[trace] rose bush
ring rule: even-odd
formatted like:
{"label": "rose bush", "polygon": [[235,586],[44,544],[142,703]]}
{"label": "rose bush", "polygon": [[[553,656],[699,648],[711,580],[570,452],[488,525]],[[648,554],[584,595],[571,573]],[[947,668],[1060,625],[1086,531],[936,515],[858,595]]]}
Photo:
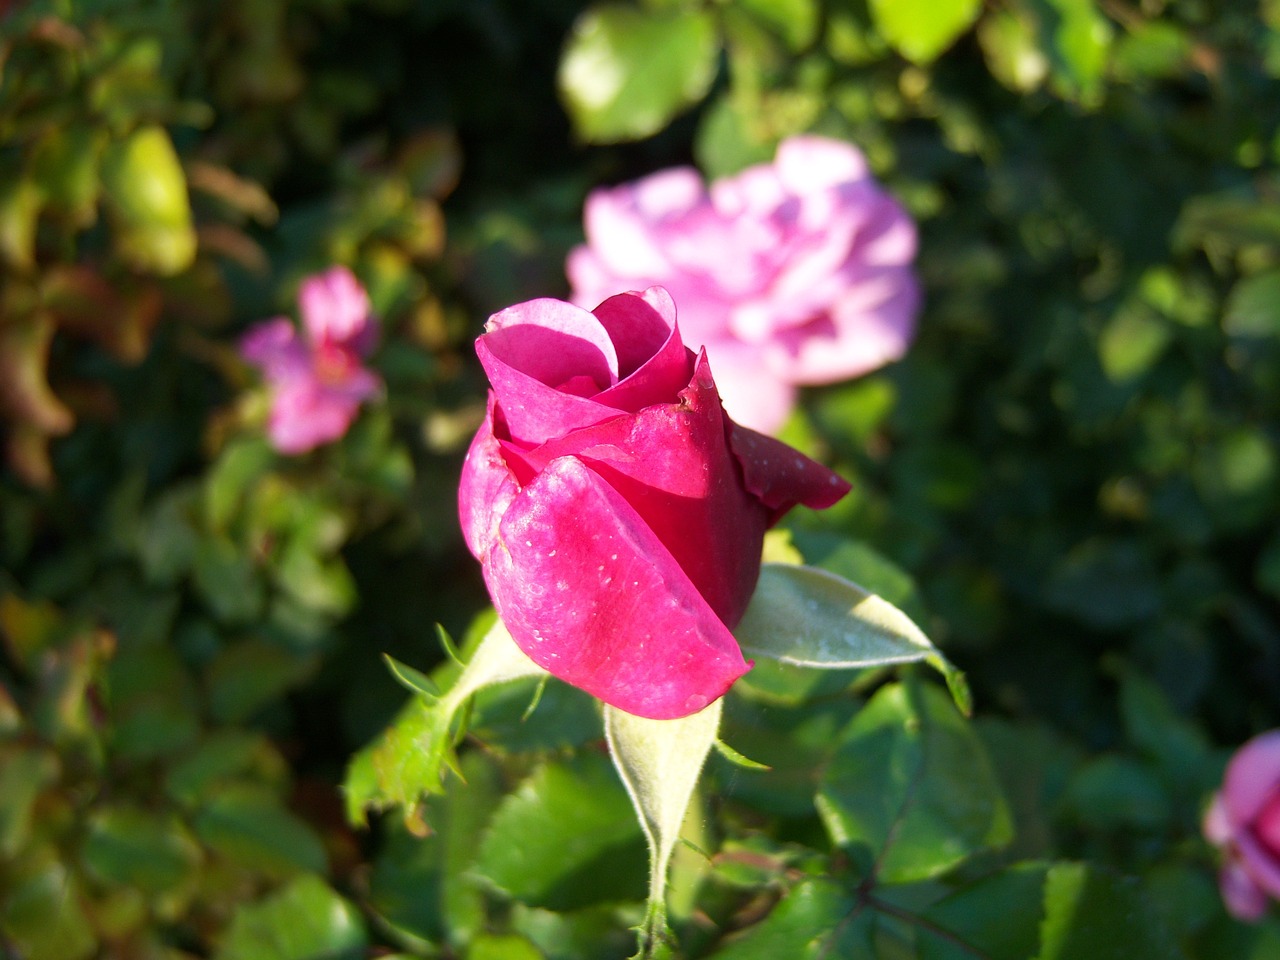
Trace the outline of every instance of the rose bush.
{"label": "rose bush", "polygon": [[372,349],[376,333],[369,297],[354,275],[346,267],[336,267],[303,281],[298,295],[303,326],[301,335],[287,317],[272,318],[252,328],[241,341],[241,356],[261,368],[273,392],[267,432],[274,446],[283,453],[298,454],[342,437],[349,427],[361,403],[382,389],[379,378],[364,367],[362,361]]}
{"label": "rose bush", "polygon": [[1224,902],[1231,913],[1240,919],[1257,921],[1266,911],[1269,898],[1280,898],[1280,729],[1256,736],[1238,750],[1228,765],[1221,790],[1213,799],[1204,819],[1204,832],[1207,839],[1222,850],[1223,860],[1219,881]]}
{"label": "rose bush", "polygon": [[487,416],[471,445],[461,478],[459,506],[466,543],[479,560],[495,607],[520,649],[550,673],[629,713],[654,718],[674,718],[694,713],[719,696],[749,667],[730,631],[742,616],[758,579],[764,530],[794,505],[826,508],[848,492],[846,481],[783,444],[733,423],[723,410],[705,351],[695,357],[680,338],[673,299],[658,287],[608,298],[592,311],[548,298],[519,304],[492,316],[476,348],[491,383]]}
{"label": "rose bush", "polygon": [[615,188],[595,191],[587,199],[584,216],[587,244],[570,252],[566,267],[576,303],[590,307],[618,290],[664,285],[679,305],[686,342],[707,347],[727,409],[737,421],[768,433],[782,425],[795,401],[797,385],[833,382],[865,373],[903,355],[913,334],[921,297],[912,266],[916,250],[916,227],[902,207],[872,179],[861,152],[845,143],[812,135],[784,140],[772,165],[758,165],[706,187],[692,168],[673,168]]}

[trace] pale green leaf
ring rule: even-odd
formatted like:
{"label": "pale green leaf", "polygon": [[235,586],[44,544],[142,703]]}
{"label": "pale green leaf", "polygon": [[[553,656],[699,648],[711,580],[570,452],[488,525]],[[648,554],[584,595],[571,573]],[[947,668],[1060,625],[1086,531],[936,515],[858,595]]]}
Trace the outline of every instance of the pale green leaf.
{"label": "pale green leaf", "polygon": [[959,706],[968,714],[972,702],[964,677],[934,646],[910,618],[882,598],[829,572],[809,567],[784,564],[764,564],[757,588],[735,634],[746,654],[765,657],[792,664],[825,669],[843,669],[923,661],[940,670]]}

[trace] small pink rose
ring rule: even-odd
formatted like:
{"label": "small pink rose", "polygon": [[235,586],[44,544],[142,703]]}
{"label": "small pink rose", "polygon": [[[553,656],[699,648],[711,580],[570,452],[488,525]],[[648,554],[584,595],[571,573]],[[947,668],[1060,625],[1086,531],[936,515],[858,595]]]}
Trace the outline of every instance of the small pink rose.
{"label": "small pink rose", "polygon": [[376,333],[368,296],[353,274],[345,267],[336,267],[304,280],[298,295],[304,330],[300,333],[288,319],[281,316],[261,323],[250,329],[241,342],[242,357],[261,368],[273,392],[267,433],[276,448],[286,454],[299,454],[344,436],[362,402],[381,390],[381,381],[363,366],[363,360],[372,349]]}
{"label": "small pink rose", "polygon": [[677,329],[675,304],[665,290],[658,287],[608,298],[592,311],[551,299],[524,302],[493,315],[476,349],[492,386],[486,419],[473,441],[462,474],[458,503],[466,543],[482,564],[487,587],[503,622],[520,648],[548,672],[629,713],[660,719],[688,716],[720,697],[749,667],[731,633],[756,587],[764,531],[792,506],[828,507],[849,490],[845,480],[781,443],[732,423],[722,409],[707,357],[687,350]]}
{"label": "small pink rose", "polygon": [[796,136],[781,143],[773,165],[759,165],[705,187],[694,169],[676,168],[588,196],[584,214],[587,243],[571,252],[566,265],[575,303],[590,307],[617,290],[664,285],[680,305],[682,330],[688,344],[705,346],[730,416],[755,429],[771,433],[784,423],[794,403],[798,385],[828,383],[863,374],[903,355],[912,337],[922,295],[912,267],[916,251],[916,230],[907,212],[872,179],[861,153],[844,142],[813,136]]}
{"label": "small pink rose", "polygon": [[1253,921],[1260,919],[1266,911],[1269,899],[1280,898],[1280,729],[1256,736],[1239,749],[1228,764],[1221,791],[1215,795],[1204,818],[1203,829],[1206,838],[1223,852],[1223,864],[1220,876],[1220,889],[1227,909],[1239,919]]}

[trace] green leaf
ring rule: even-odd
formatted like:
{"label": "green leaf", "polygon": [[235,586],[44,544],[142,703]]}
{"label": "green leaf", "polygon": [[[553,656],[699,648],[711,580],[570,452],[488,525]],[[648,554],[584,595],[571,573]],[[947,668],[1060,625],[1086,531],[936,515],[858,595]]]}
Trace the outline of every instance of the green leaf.
{"label": "green leaf", "polygon": [[327,863],[327,855],[323,844],[308,824],[286,809],[271,791],[249,784],[231,784],[213,794],[195,816],[193,826],[200,839],[217,853],[247,868],[281,876],[302,872],[323,873]]}
{"label": "green leaf", "polygon": [[473,941],[467,953],[467,960],[542,960],[543,954],[526,938],[516,935],[482,935]]}
{"label": "green leaf", "polygon": [[750,604],[735,633],[745,653],[801,666],[829,669],[842,669],[925,661],[942,673],[958,704],[966,714],[971,710],[971,697],[963,676],[931,643],[910,618],[884,599],[828,572],[814,568],[782,564],[765,564]]}
{"label": "green leaf", "polygon": [[1099,12],[1096,0],[1045,0],[1046,20],[1054,24],[1053,47],[1055,54],[1055,76],[1071,94],[1088,103],[1096,101],[1100,96],[1113,34],[1110,22]]}
{"label": "green leaf", "polygon": [[597,143],[643,138],[661,130],[676,114],[705,97],[715,76],[718,45],[711,13],[691,10],[648,11],[618,4],[608,4],[589,9],[575,25],[559,68],[558,85],[579,137]]}
{"label": "green leaf", "polygon": [[868,960],[875,956],[870,943],[872,912],[854,902],[853,896],[839,885],[829,880],[808,880],[791,889],[766,918],[741,933],[730,946],[711,955],[711,960],[819,960],[838,957],[854,960]]}
{"label": "green leaf", "polygon": [[1058,864],[1049,871],[1044,900],[1045,918],[1041,928],[1041,948],[1034,960],[1130,960],[1140,957],[1180,960],[1186,955],[1144,898],[1136,883],[1084,864]]}
{"label": "green leaf", "polygon": [[1148,766],[1132,759],[1112,754],[1105,754],[1092,759],[1078,770],[1068,788],[1066,800],[1068,806],[1080,821],[1095,831],[1138,832],[1156,832],[1168,826],[1173,815],[1172,802],[1164,787]]}
{"label": "green leaf", "polygon": [[450,781],[443,795],[429,800],[429,816],[433,830],[428,836],[415,836],[394,820],[384,826],[385,835],[369,879],[369,901],[382,919],[400,931],[419,939],[461,945],[469,941],[486,922],[485,894],[475,880],[472,870],[482,833],[503,793],[500,769],[488,755],[473,751],[460,758],[464,780]]}
{"label": "green leaf", "polygon": [[256,569],[252,557],[230,540],[219,536],[211,536],[200,540],[197,545],[194,560],[194,577],[195,585],[217,619],[226,623],[245,623],[258,619],[265,602],[265,586]]}
{"label": "green leaf", "polygon": [[932,935],[927,928],[920,935],[920,960],[967,960],[979,956],[992,960],[1027,960],[1039,946],[1045,883],[1050,865],[1041,863],[1026,863],[1013,866],[970,885],[942,899],[923,912],[923,916],[950,936]]}
{"label": "green leaf", "polygon": [[168,133],[159,126],[144,126],[106,149],[102,165],[102,180],[113,216],[116,242],[121,255],[135,268],[165,276],[176,274],[190,266],[195,257],[197,240],[192,223],[185,175]]}
{"label": "green leaf", "polygon": [[1280,337],[1280,270],[1267,270],[1244,278],[1237,282],[1228,297],[1222,321],[1224,330],[1232,337],[1249,338]]}
{"label": "green leaf", "polygon": [[238,909],[215,956],[215,960],[358,960],[365,955],[368,938],[358,909],[336,893],[319,876],[300,876],[282,890],[256,904],[245,904]]}
{"label": "green leaf", "polygon": [[100,187],[98,165],[106,135],[99,125],[80,122],[52,128],[38,143],[32,155],[32,174],[50,208],[65,216],[75,227],[84,227],[94,223]]}
{"label": "green leaf", "polygon": [[500,805],[483,840],[475,871],[498,889],[527,904],[559,911],[578,909],[592,904],[641,899],[644,893],[645,844],[629,798],[609,763],[595,754],[583,754],[568,763],[545,763]]}
{"label": "green leaf", "polygon": [[636,810],[648,844],[650,857],[650,881],[645,923],[640,932],[641,956],[648,956],[671,936],[666,921],[665,892],[671,856],[693,793],[709,751],[716,740],[723,704],[720,698],[698,713],[677,720],[656,720],[638,717],[607,705],[604,709],[604,727],[612,758]]}
{"label": "green leaf", "polygon": [[41,792],[56,781],[61,768],[56,755],[49,750],[34,746],[24,746],[17,743],[0,743],[0,857],[10,858],[26,845],[31,834],[35,804]]}
{"label": "green leaf", "polygon": [[256,639],[248,639],[227,646],[219,652],[206,671],[210,709],[214,719],[225,722],[242,722],[262,707],[278,699],[288,690],[304,682],[314,670],[317,658],[293,653],[276,644]]}
{"label": "green leaf", "polygon": [[1170,341],[1172,334],[1170,326],[1150,309],[1140,304],[1126,304],[1108,322],[1101,335],[1099,342],[1100,361],[1108,378],[1114,382],[1124,382],[1140,376],[1157,361]]}
{"label": "green leaf", "polygon": [[876,859],[877,878],[887,883],[912,882],[938,876],[980,851],[1001,846],[1012,838],[1012,821],[992,766],[977,735],[938,688],[923,684],[884,686],[849,724],[825,773],[816,800],[823,821],[836,844],[865,847]]}
{"label": "green leaf", "polygon": [[0,926],[7,946],[25,960],[87,960],[98,953],[96,938],[83,908],[81,882],[57,858],[53,849],[41,849],[5,866],[5,894],[0,900]]}
{"label": "green leaf", "polygon": [[918,64],[928,64],[954,43],[975,21],[981,11],[981,0],[870,0],[869,7],[876,27],[887,43],[901,55]]}
{"label": "green leaf", "polygon": [[819,18],[818,4],[813,0],[740,0],[738,6],[767,24],[772,31],[781,35],[791,50],[798,52],[813,41]]}
{"label": "green leaf", "polygon": [[176,816],[160,814],[130,805],[118,805],[95,810],[89,819],[82,853],[86,866],[102,883],[133,886],[153,896],[168,892],[193,880],[202,858],[201,849]]}
{"label": "green leaf", "polygon": [[214,531],[223,532],[238,515],[250,486],[275,462],[275,454],[264,437],[256,436],[235,439],[223,449],[207,475],[204,490],[204,509],[207,521]]}

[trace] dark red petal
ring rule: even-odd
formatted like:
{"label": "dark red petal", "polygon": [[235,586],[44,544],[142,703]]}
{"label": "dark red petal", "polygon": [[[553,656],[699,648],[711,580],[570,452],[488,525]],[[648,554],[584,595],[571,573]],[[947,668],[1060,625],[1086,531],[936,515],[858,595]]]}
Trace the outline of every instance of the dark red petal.
{"label": "dark red petal", "polygon": [[742,468],[744,481],[748,490],[771,511],[771,524],[798,503],[814,509],[824,509],[834,504],[850,491],[851,484],[834,472],[778,440],[737,424],[731,424],[730,445]]}

